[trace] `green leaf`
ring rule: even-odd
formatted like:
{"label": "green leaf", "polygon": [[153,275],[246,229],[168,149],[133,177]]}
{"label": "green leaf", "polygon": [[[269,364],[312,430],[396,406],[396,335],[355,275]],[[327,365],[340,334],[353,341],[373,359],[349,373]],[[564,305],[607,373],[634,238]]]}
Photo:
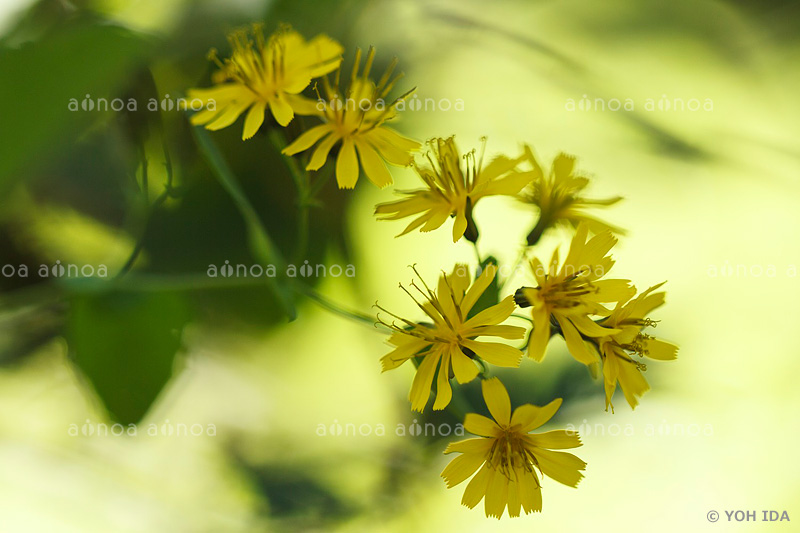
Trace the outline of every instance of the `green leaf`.
{"label": "green leaf", "polygon": [[88,94],[92,99],[113,97],[113,92],[126,82],[127,76],[151,48],[143,39],[120,27],[80,23],[52,33],[37,42],[14,49],[0,49],[0,114],[5,132],[0,150],[0,194],[5,193],[12,184],[22,177],[27,164],[44,160],[57,149],[64,149],[64,139],[74,138],[91,118],[100,115],[95,111],[83,110],[80,105]]}
{"label": "green leaf", "polygon": [[67,328],[67,338],[72,359],[91,384],[114,420],[124,424],[136,423],[141,420],[171,377],[176,353],[181,346],[181,333],[188,320],[188,312],[183,300],[173,293],[97,292],[91,291],[74,296]]}
{"label": "green leaf", "polygon": [[266,281],[270,288],[277,297],[290,320],[294,320],[296,316],[294,296],[287,282],[279,283],[280,277],[286,273],[287,264],[280,251],[274,243],[256,211],[247,198],[226,161],[216,145],[204,128],[199,126],[192,129],[198,146],[208,161],[216,177],[234,202],[243,217],[247,227],[249,248],[255,259],[266,265],[274,265],[279,275],[275,278],[266,277]]}
{"label": "green leaf", "polygon": [[[499,290],[498,275],[496,275],[485,291],[480,297],[468,314],[468,318],[470,318],[482,311],[490,307],[499,303]],[[476,276],[483,272],[489,264],[498,265],[497,259],[492,256],[488,256],[481,264],[481,268],[479,273],[476,273]]]}

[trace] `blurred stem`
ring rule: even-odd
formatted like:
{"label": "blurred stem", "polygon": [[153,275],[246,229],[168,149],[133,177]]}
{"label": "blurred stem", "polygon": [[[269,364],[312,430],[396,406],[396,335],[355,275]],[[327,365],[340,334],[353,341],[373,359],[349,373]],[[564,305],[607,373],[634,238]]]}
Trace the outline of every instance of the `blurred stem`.
{"label": "blurred stem", "polygon": [[[144,248],[144,242],[148,226],[153,213],[170,197],[176,197],[176,192],[173,186],[173,172],[171,160],[167,144],[162,132],[162,146],[164,157],[167,179],[164,189],[152,204],[147,205],[146,211],[134,248],[124,264],[114,278],[122,277],[130,271]],[[142,169],[142,189],[144,193],[144,198],[146,205],[149,201],[148,190],[148,161],[146,155],[144,142],[140,142],[140,153]]]}
{"label": "blurred stem", "polygon": [[526,256],[527,252],[527,247],[523,246],[510,272],[508,277],[505,279],[500,287],[501,290],[504,289],[507,284],[513,277],[519,267]]}
{"label": "blurred stem", "polygon": [[142,140],[139,144],[139,148],[142,170],[141,188],[145,198],[145,202],[149,202],[148,177],[148,163],[144,141]]}
{"label": "blurred stem", "polygon": [[295,158],[281,153],[287,144],[283,131],[276,128],[269,128],[268,133],[269,139],[288,169],[297,190],[298,196],[297,201],[298,213],[297,242],[294,257],[296,264],[304,259],[308,249],[309,233],[309,208],[313,201],[313,195],[308,172],[300,166]]}

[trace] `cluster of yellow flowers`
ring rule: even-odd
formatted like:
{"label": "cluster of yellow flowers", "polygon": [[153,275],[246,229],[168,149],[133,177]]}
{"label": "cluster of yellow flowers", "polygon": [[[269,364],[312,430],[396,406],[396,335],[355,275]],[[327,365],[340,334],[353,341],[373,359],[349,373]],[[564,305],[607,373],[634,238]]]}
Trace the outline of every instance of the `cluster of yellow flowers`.
{"label": "cluster of yellow flowers", "polygon": [[[290,157],[316,147],[304,167],[311,172],[322,168],[337,145],[335,173],[340,189],[354,189],[362,169],[369,180],[382,188],[393,181],[385,163],[413,167],[423,184],[420,189],[397,191],[403,198],[376,206],[375,215],[383,221],[414,217],[401,234],[433,231],[453,218],[452,237],[477,243],[479,232],[472,213],[479,199],[495,195],[508,196],[535,207],[540,217],[528,236],[524,256],[529,263],[531,286],[523,286],[494,305],[483,308],[477,305],[499,272],[496,264],[484,264],[474,279],[467,265],[457,264],[449,274],[443,273],[433,289],[419,276],[404,289],[426,317],[422,322],[405,319],[379,306],[378,321],[393,331],[388,341],[394,349],[380,360],[385,372],[411,360],[417,368],[409,394],[412,411],[424,411],[436,380],[433,410],[446,409],[453,397],[452,379],[463,385],[481,376],[484,400],[494,420],[472,413],[465,415],[464,428],[480,437],[450,444],[444,453],[461,453],[441,473],[449,488],[472,476],[461,502],[472,509],[484,498],[486,515],[499,518],[507,507],[510,517],[542,510],[541,479],[543,475],[575,488],[587,463],[564,450],[582,445],[577,434],[563,430],[530,434],[551,419],[561,405],[560,397],[543,407],[525,404],[513,409],[506,389],[498,379],[487,377],[486,364],[512,368],[519,367],[525,353],[535,361],[543,360],[550,338],[562,336],[572,356],[604,380],[607,411],[618,383],[632,409],[649,388],[640,359],[670,360],[676,357],[678,348],[643,331],[657,323],[646,316],[665,301],[658,284],[639,294],[628,280],[606,278],[614,262],[609,253],[622,231],[585,213],[586,207],[614,205],[620,197],[598,200],[582,196],[590,180],[575,171],[575,158],[559,153],[547,174],[527,145],[517,157],[497,156],[484,165],[484,150],[460,154],[453,137],[431,139],[420,163],[413,154],[423,146],[386,126],[398,117],[397,104],[412,94],[413,89],[384,105],[400,76],[393,76],[396,59],[376,83],[370,76],[375,53],[371,47],[362,67],[359,49],[346,88],[341,89],[342,46],[323,34],[309,41],[288,27],[282,27],[266,40],[258,26],[231,35],[232,57],[221,61],[211,54],[219,69],[213,76],[214,88],[189,90],[188,97],[201,99],[207,107],[191,117],[192,123],[214,130],[229,126],[247,110],[242,139],[251,138],[262,127],[268,107],[278,126],[287,126],[296,114],[315,117],[318,123],[298,135],[282,152]],[[561,224],[574,227],[574,235],[563,263],[556,250],[547,266],[529,253],[545,232]],[[516,308],[531,308],[530,329],[504,324]],[[481,338],[527,339],[521,348]],[[301,94],[312,86],[317,95],[316,101]]]}

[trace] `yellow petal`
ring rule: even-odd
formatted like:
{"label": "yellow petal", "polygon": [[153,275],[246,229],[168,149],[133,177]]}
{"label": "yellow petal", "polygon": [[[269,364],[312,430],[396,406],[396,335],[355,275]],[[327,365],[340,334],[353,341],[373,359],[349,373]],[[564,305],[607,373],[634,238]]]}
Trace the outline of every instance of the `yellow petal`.
{"label": "yellow petal", "polygon": [[340,189],[354,189],[359,176],[359,167],[354,145],[352,139],[346,138],[343,143],[337,158],[336,169],[336,177]]}
{"label": "yellow petal", "polygon": [[452,488],[470,477],[485,461],[485,455],[482,453],[478,454],[474,453],[465,453],[453,459],[442,471],[441,476],[445,481],[448,488]]}
{"label": "yellow petal", "polygon": [[543,360],[546,353],[547,345],[551,336],[550,315],[544,306],[539,307],[534,307],[532,314],[533,318],[533,330],[528,348],[528,356],[539,362]]}
{"label": "yellow petal", "polygon": [[426,356],[420,364],[415,375],[409,394],[409,401],[411,401],[413,411],[422,412],[429,398],[434,374],[441,355],[441,351],[433,352]]}
{"label": "yellow petal", "polygon": [[623,360],[619,362],[619,384],[623,391],[625,398],[633,410],[638,404],[638,398],[650,389],[649,385],[639,369],[632,363]]}
{"label": "yellow petal", "polygon": [[522,339],[525,335],[525,328],[517,326],[505,325],[491,325],[487,326],[480,326],[472,330],[479,336],[490,336],[499,337],[507,339]]}
{"label": "yellow petal", "polygon": [[470,349],[474,352],[481,358],[488,362],[497,366],[508,367],[518,367],[523,354],[517,349],[511,346],[500,343],[474,341],[472,340],[464,340],[462,343],[463,346]]}
{"label": "yellow petal", "polygon": [[237,101],[230,104],[223,109],[220,110],[220,114],[216,117],[214,121],[209,123],[205,127],[210,130],[214,131],[225,128],[233,123],[252,103],[254,98],[251,98],[243,100]]}
{"label": "yellow petal", "polygon": [[452,232],[453,242],[457,242],[464,234],[468,226],[468,222],[466,218],[465,212],[463,208],[460,208],[456,213]]}
{"label": "yellow petal", "polygon": [[506,389],[502,383],[498,378],[494,377],[482,381],[482,391],[485,402],[488,408],[498,425],[503,426],[508,426],[510,422],[511,410],[511,405],[509,396]]}
{"label": "yellow petal", "polygon": [[464,334],[470,336],[469,329],[482,326],[494,326],[507,319],[513,312],[516,306],[513,297],[509,295],[499,303],[481,311],[463,324]]}
{"label": "yellow petal", "polygon": [[464,424],[464,429],[475,435],[487,437],[494,437],[500,434],[501,430],[494,421],[482,415],[471,413],[465,415]]}
{"label": "yellow petal", "polygon": [[541,488],[536,475],[534,471],[526,471],[519,468],[515,468],[516,478],[519,484],[519,490],[521,503],[523,508],[527,514],[531,512],[540,512],[542,509],[542,503]]}
{"label": "yellow petal", "polygon": [[529,404],[524,404],[515,409],[511,418],[510,426],[519,426],[519,433],[527,433],[543,425],[553,417],[560,407],[562,403],[562,399],[558,398],[544,406],[540,407]]}
{"label": "yellow petal", "polygon": [[509,481],[507,477],[500,472],[495,472],[489,481],[484,502],[486,516],[499,519],[502,515],[507,503],[508,485]]}
{"label": "yellow petal", "polygon": [[645,343],[644,347],[646,356],[653,359],[660,360],[673,360],[677,358],[678,347],[676,345],[657,339],[648,339]]}
{"label": "yellow petal", "polygon": [[295,114],[307,116],[312,115],[319,115],[324,111],[324,106],[317,100],[310,99],[298,94],[286,94],[286,100],[293,110]]}
{"label": "yellow petal", "polygon": [[449,380],[450,362],[450,351],[446,351],[442,354],[437,379],[437,387],[436,398],[433,407],[434,410],[442,410],[449,404],[452,398],[452,391]]}
{"label": "yellow petal", "polygon": [[621,330],[613,328],[604,327],[590,319],[587,315],[583,314],[579,315],[570,315],[569,319],[576,327],[580,333],[592,337],[599,337],[610,336],[620,332]]}
{"label": "yellow petal", "polygon": [[577,432],[565,430],[555,430],[538,434],[531,434],[526,436],[526,441],[532,445],[540,448],[553,449],[567,449],[579,447],[582,445],[580,438]]}
{"label": "yellow petal", "polygon": [[386,355],[381,359],[382,365],[382,371],[385,371],[396,368],[405,362],[406,360],[422,351],[425,348],[431,344],[429,342],[407,335],[405,336],[415,340],[412,342],[405,343]]}
{"label": "yellow petal", "polygon": [[383,188],[392,183],[392,177],[385,165],[383,161],[373,147],[364,141],[356,141],[356,145],[361,163],[368,178],[379,188]]}
{"label": "yellow petal", "polygon": [[282,153],[289,155],[293,155],[306,150],[313,145],[327,133],[331,131],[331,126],[328,124],[320,124],[304,132],[290,144],[282,150]]}
{"label": "yellow petal", "polygon": [[478,472],[472,479],[466,488],[461,501],[461,504],[473,509],[484,497],[486,493],[490,478],[494,474],[494,470],[490,469],[485,463]]}
{"label": "yellow petal", "polygon": [[332,148],[340,138],[335,133],[331,133],[321,141],[313,153],[311,158],[305,170],[311,170],[316,171],[324,165],[326,161],[330,151]]}
{"label": "yellow petal", "polygon": [[372,135],[377,138],[381,142],[385,143],[402,151],[407,152],[418,150],[422,145],[418,142],[405,137],[388,127],[383,126],[373,130]]}
{"label": "yellow petal", "polygon": [[488,264],[466,293],[462,302],[461,307],[463,315],[466,316],[471,310],[474,305],[492,282],[498,270],[495,264]]}
{"label": "yellow petal", "polygon": [[584,341],[575,327],[569,319],[557,314],[556,318],[560,326],[570,352],[575,359],[587,365],[593,364],[596,360],[595,356],[586,346]]}
{"label": "yellow petal", "polygon": [[195,113],[191,116],[189,120],[192,125],[202,125],[212,121],[218,116],[221,111],[217,108],[211,109],[206,108],[199,111]]}
{"label": "yellow petal", "polygon": [[463,384],[471,381],[478,375],[479,370],[474,361],[467,356],[456,346],[451,353],[453,370],[458,383]]}
{"label": "yellow petal", "polygon": [[218,109],[232,101],[243,97],[250,93],[249,89],[244,85],[237,83],[230,83],[209,88],[191,89],[187,91],[187,100],[189,107],[194,103],[196,108],[197,102],[193,102],[195,99],[201,101],[203,106],[209,106],[213,101],[214,107]]}
{"label": "yellow petal", "polygon": [[481,438],[473,438],[448,444],[444,452],[446,454],[455,452],[460,453],[480,453],[485,454],[490,450],[494,442],[493,439]]}
{"label": "yellow petal", "polygon": [[287,126],[294,116],[294,112],[283,94],[279,92],[276,97],[270,100],[270,107],[275,120],[282,126]]}
{"label": "yellow petal", "polygon": [[311,40],[308,44],[308,48],[313,54],[313,63],[314,67],[311,72],[312,77],[320,77],[335,70],[339,65],[341,61],[341,55],[343,51],[343,47],[336,41],[324,34],[320,34]]}
{"label": "yellow petal", "polygon": [[252,106],[246,117],[242,137],[244,141],[253,137],[263,123],[265,113],[266,103],[259,101]]}
{"label": "yellow petal", "polygon": [[532,450],[538,461],[542,472],[549,477],[567,486],[576,487],[583,477],[581,470],[585,469],[586,463],[571,453],[551,451],[537,448]]}
{"label": "yellow petal", "polygon": [[520,515],[521,501],[521,497],[519,483],[511,479],[508,484],[508,511],[509,517],[517,517]]}

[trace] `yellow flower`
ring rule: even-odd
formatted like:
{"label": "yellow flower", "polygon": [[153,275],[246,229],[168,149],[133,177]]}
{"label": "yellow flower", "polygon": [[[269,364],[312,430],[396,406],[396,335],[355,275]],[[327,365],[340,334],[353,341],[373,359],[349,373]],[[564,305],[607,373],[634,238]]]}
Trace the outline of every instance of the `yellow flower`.
{"label": "yellow flower", "polygon": [[650,387],[642,373],[646,369],[646,365],[634,359],[634,355],[641,357],[648,357],[655,360],[673,360],[677,358],[678,346],[658,339],[641,331],[646,327],[656,327],[656,322],[646,317],[650,312],[664,303],[665,292],[653,293],[662,283],[648,289],[637,297],[625,303],[620,302],[609,316],[601,324],[618,332],[591,340],[599,350],[602,359],[606,398],[606,411],[610,405],[613,411],[611,400],[618,382],[631,408],[638,406],[638,400]]}
{"label": "yellow flower", "polygon": [[423,189],[398,192],[407,198],[378,205],[374,214],[382,220],[396,220],[419,214],[398,236],[406,234],[418,228],[424,233],[438,228],[450,217],[454,217],[453,242],[457,241],[463,236],[474,243],[478,237],[478,231],[472,217],[472,210],[479,199],[491,195],[516,195],[533,178],[533,172],[521,172],[516,168],[527,156],[511,159],[501,155],[482,168],[482,155],[477,162],[474,151],[466,154],[464,167],[452,136],[447,139],[437,138],[429,141],[432,154],[427,154],[429,166],[413,165],[425,185]]}
{"label": "yellow flower", "polygon": [[462,500],[463,505],[473,509],[485,496],[485,514],[500,519],[507,505],[510,518],[520,516],[520,507],[527,513],[542,511],[541,483],[536,471],[570,487],[577,487],[587,464],[573,454],[551,450],[576,448],[582,445],[576,432],[557,430],[536,434],[529,433],[551,419],[562,403],[560,398],[543,407],[525,404],[512,411],[509,397],[505,388],[496,377],[481,382],[484,399],[494,421],[479,414],[467,414],[464,423],[465,430],[482,437],[449,444],[444,453],[458,452],[462,454],[451,461],[441,474],[449,488],[461,483],[478,470],[466,488]]}
{"label": "yellow flower", "polygon": [[380,321],[394,331],[388,342],[396,348],[381,359],[383,371],[396,368],[413,357],[420,362],[409,395],[413,410],[422,412],[429,398],[433,379],[438,367],[436,400],[433,406],[435,410],[445,409],[453,394],[448,380],[454,376],[461,385],[472,380],[480,373],[475,361],[479,358],[497,366],[517,367],[523,354],[517,349],[503,343],[476,341],[477,337],[488,336],[516,339],[524,338],[524,328],[499,324],[510,316],[515,306],[512,296],[470,317],[470,311],[495,277],[497,268],[490,264],[471,285],[467,265],[456,265],[451,275],[441,274],[435,293],[421,279],[422,289],[413,282],[409,285],[422,296],[422,303],[407,289],[401,285],[433,323],[414,323],[379,308],[401,322],[405,326]]}
{"label": "yellow flower", "polygon": [[538,259],[533,259],[529,265],[538,284],[537,288],[523,287],[515,292],[515,301],[521,307],[532,307],[533,330],[528,348],[528,355],[539,362],[544,358],[547,344],[551,336],[551,326],[563,335],[571,354],[579,361],[587,365],[597,362],[597,356],[585,345],[583,336],[595,337],[618,333],[617,329],[602,327],[592,320],[589,315],[609,316],[610,311],[601,304],[628,300],[635,292],[628,280],[614,279],[600,280],[610,269],[614,262],[610,255],[606,255],[617,241],[608,231],[598,234],[587,241],[588,229],[585,224],[580,224],[572,240],[568,254],[561,268],[557,270],[558,260],[558,251],[554,252],[548,272]]}
{"label": "yellow flower", "polygon": [[589,184],[589,178],[575,174],[575,158],[561,152],[553,161],[550,173],[546,176],[531,150],[526,145],[525,152],[534,169],[535,177],[530,186],[522,193],[521,198],[524,202],[536,206],[539,211],[539,218],[536,225],[527,238],[528,245],[534,245],[546,230],[560,223],[566,223],[576,226],[583,221],[594,234],[607,230],[621,234],[625,232],[621,229],[585,214],[583,210],[590,206],[608,206],[620,201],[622,197],[615,197],[607,199],[590,199],[582,196],[583,189]]}
{"label": "yellow flower", "polygon": [[408,166],[413,160],[411,153],[419,148],[421,143],[403,137],[384,124],[397,116],[397,105],[414,92],[414,88],[387,105],[384,100],[402,74],[390,79],[397,63],[395,58],[376,85],[369,76],[375,53],[370,47],[363,70],[359,76],[361,49],[357,50],[355,62],[348,88],[343,94],[338,90],[340,70],[336,72],[334,85],[324,76],[322,83],[325,99],[321,97],[316,104],[317,111],[324,123],[306,131],[282,151],[289,156],[305,151],[319,141],[307,166],[306,170],[317,170],[324,165],[331,150],[337,143],[342,142],[336,161],[336,175],[339,188],[353,189],[359,177],[359,159],[368,178],[380,188],[392,183],[392,177],[383,161],[400,166]]}
{"label": "yellow flower", "polygon": [[286,126],[297,112],[307,114],[313,111],[313,103],[299,95],[313,79],[335,70],[341,62],[342,46],[325,35],[320,35],[308,42],[297,32],[283,26],[265,42],[261,25],[254,25],[250,31],[244,29],[233,32],[228,38],[232,48],[232,56],[221,63],[216,57],[214,49],[209,56],[218,64],[219,69],[212,78],[216,86],[208,89],[190,89],[187,93],[187,102],[201,100],[205,108],[191,117],[192,125],[203,125],[210,130],[219,130],[230,125],[249,108],[245,121],[242,139],[249,139],[255,134],[263,122],[266,110],[268,106],[279,125]]}

